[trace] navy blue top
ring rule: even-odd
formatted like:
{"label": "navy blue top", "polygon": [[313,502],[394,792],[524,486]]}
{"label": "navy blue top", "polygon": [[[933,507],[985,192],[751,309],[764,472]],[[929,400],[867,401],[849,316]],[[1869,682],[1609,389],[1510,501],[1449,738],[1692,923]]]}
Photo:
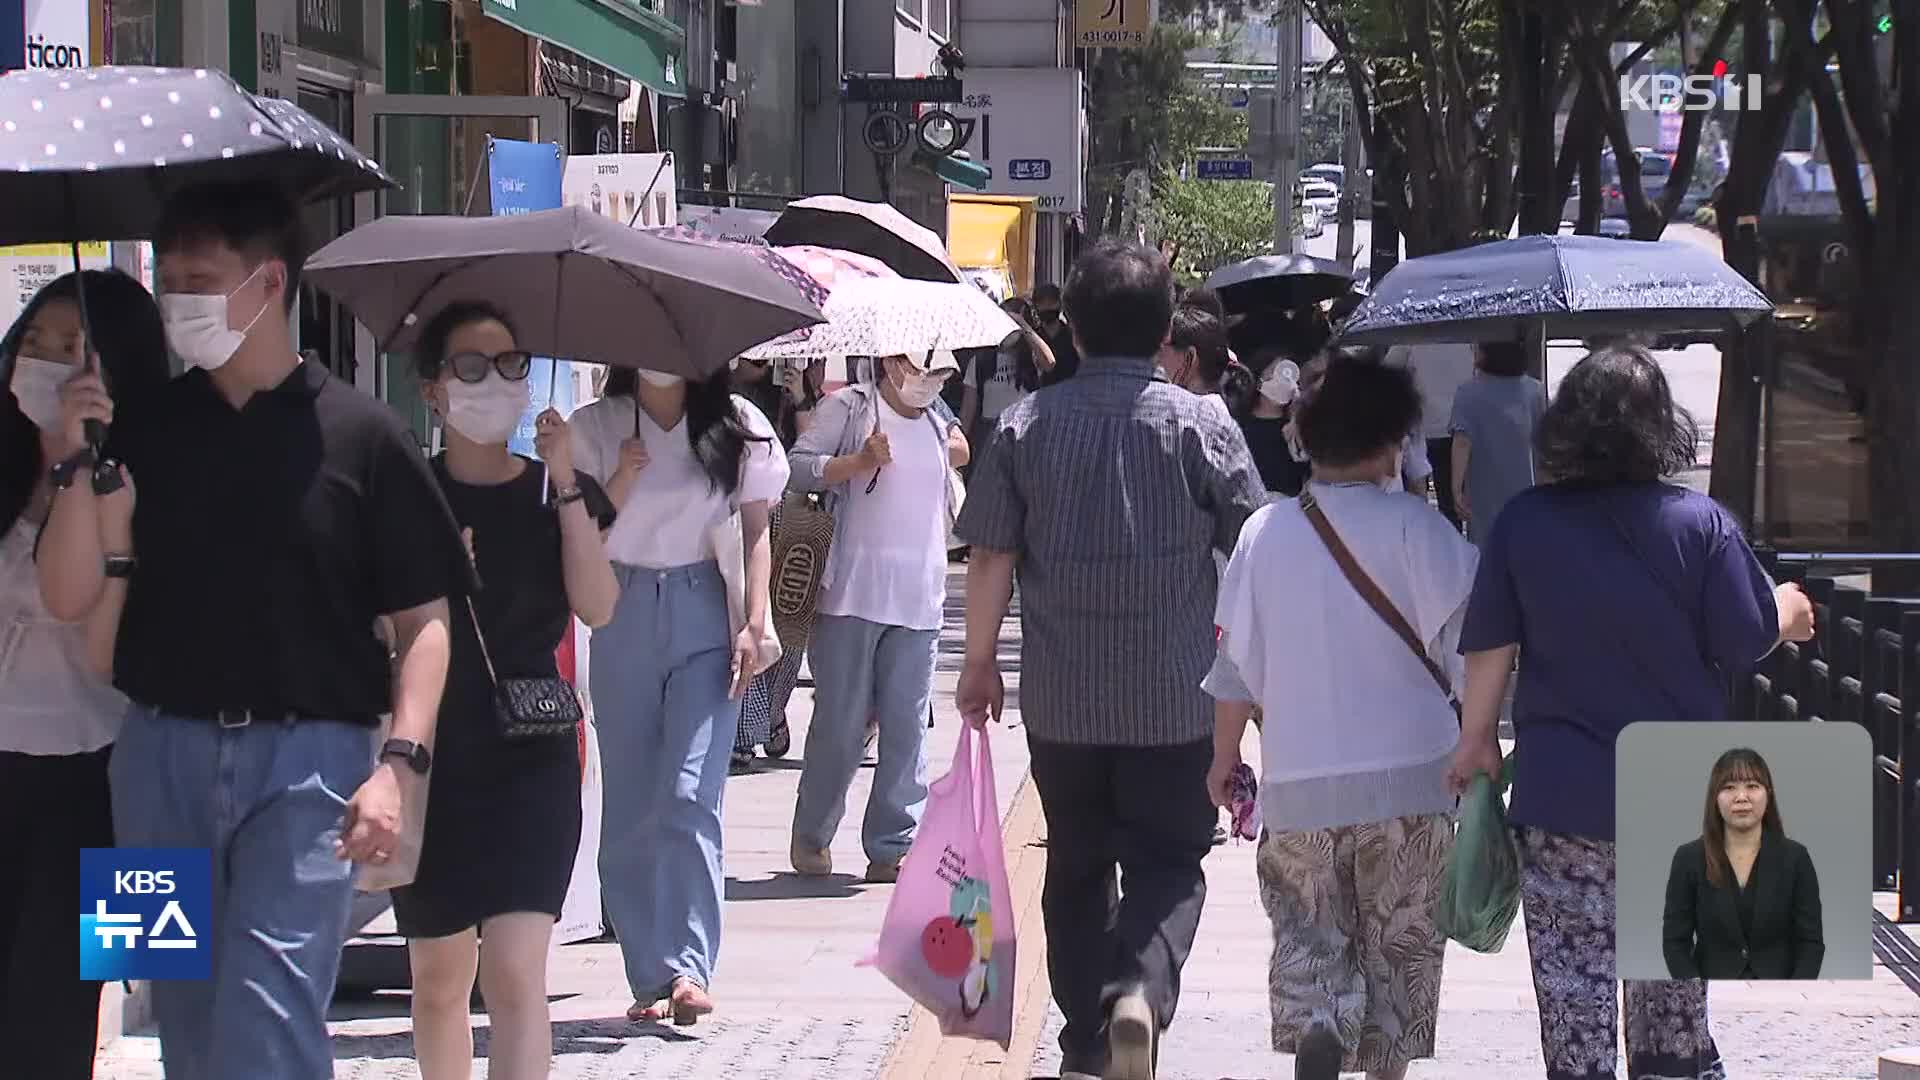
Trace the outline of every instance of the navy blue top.
{"label": "navy blue top", "polygon": [[1505,506],[1484,546],[1461,638],[1462,653],[1520,645],[1520,667],[1513,711],[1515,752],[1510,822],[1600,840],[1614,839],[1615,738],[1626,725],[1639,721],[1711,721],[1724,719],[1733,678],[1746,676],[1775,643],[1779,632],[1772,584],[1731,516],[1710,498],[1679,487],[1651,484],[1604,488],[1553,485],[1524,491]]}

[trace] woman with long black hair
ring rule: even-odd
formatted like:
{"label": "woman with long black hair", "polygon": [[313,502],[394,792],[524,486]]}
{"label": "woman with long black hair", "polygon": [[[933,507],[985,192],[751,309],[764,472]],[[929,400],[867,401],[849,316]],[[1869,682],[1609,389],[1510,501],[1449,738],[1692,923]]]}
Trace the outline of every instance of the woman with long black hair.
{"label": "woman with long black hair", "polygon": [[[37,541],[58,485],[92,482],[83,431],[85,420],[111,421],[114,405],[98,394],[73,393],[64,387],[90,351],[97,357],[120,409],[137,410],[168,378],[165,337],[156,303],[137,281],[116,271],[59,277],[36,294],[0,343],[0,368],[12,393],[0,396],[0,823],[0,963],[0,1044],[20,1076],[73,1078],[92,1076],[101,984],[78,980],[71,935],[80,905],[76,850],[114,845],[107,762],[128,702],[111,684],[113,648],[132,558],[133,488],[122,470],[122,487],[97,503],[101,543],[110,563],[105,591],[83,623],[54,620],[42,602],[34,563]],[[83,279],[96,337],[85,340],[77,291]]]}
{"label": "woman with long black hair", "polygon": [[[576,470],[602,484],[619,512],[605,542],[622,590],[611,622],[594,634],[589,678],[607,776],[600,853],[602,885],[634,997],[629,1019],[692,1025],[714,1008],[709,989],[720,945],[722,877],[721,805],[745,687],[755,674],[768,616],[769,510],[787,485],[789,468],[772,425],[759,408],[730,390],[726,372],[701,380],[645,369],[612,371],[603,398],[575,412],[570,421]],[[744,554],[744,578],[734,599],[719,560],[736,543]],[[744,625],[734,626],[733,599],[739,600]]]}

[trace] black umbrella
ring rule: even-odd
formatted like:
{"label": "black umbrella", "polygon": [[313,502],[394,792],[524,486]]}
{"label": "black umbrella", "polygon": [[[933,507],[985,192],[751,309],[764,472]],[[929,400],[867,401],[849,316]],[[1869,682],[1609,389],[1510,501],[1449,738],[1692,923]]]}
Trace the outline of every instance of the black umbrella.
{"label": "black umbrella", "polygon": [[776,246],[809,245],[853,252],[879,260],[904,277],[930,281],[966,284],[966,277],[954,263],[938,235],[916,223],[887,203],[864,202],[836,195],[822,195],[791,202],[765,234],[766,242]]}
{"label": "black umbrella", "polygon": [[[0,244],[71,242],[76,271],[80,268],[79,241],[131,240],[151,235],[167,196],[180,188],[210,182],[266,182],[301,202],[395,186],[378,165],[321,123],[288,101],[255,97],[216,69],[106,68],[16,71],[0,79]],[[97,453],[105,431],[90,423],[89,438]],[[117,475],[103,465],[95,484],[117,483]],[[92,329],[83,288],[79,294],[83,324]]]}
{"label": "black umbrella", "polygon": [[1206,287],[1218,293],[1229,313],[1238,314],[1264,309],[1290,310],[1336,298],[1349,290],[1353,277],[1337,262],[1299,254],[1276,254],[1255,257],[1217,270],[1207,280]]}
{"label": "black umbrella", "polygon": [[1619,331],[1651,333],[1730,330],[1754,321],[1773,309],[1766,297],[1711,249],[1683,242],[1619,240],[1577,235],[1525,236],[1407,260],[1375,282],[1372,294],[1355,312],[1341,335],[1341,344],[1384,344],[1518,340],[1543,327],[1547,339],[1578,338]]}

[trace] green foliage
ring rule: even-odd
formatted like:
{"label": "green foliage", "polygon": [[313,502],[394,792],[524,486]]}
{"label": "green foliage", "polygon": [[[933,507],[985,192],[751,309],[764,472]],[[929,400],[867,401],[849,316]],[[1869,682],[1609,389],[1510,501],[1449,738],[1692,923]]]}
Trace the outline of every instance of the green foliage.
{"label": "green foliage", "polygon": [[1272,185],[1259,181],[1205,181],[1186,179],[1164,171],[1155,186],[1151,217],[1152,230],[1165,243],[1177,248],[1174,270],[1185,279],[1202,278],[1217,267],[1272,251],[1274,225]]}

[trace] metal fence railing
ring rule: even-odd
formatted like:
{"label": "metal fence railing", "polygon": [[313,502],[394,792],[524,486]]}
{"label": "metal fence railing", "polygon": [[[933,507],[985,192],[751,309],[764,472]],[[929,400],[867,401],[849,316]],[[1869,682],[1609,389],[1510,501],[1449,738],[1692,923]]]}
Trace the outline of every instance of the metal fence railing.
{"label": "metal fence railing", "polygon": [[[1920,596],[1887,596],[1807,573],[1814,566],[1920,561],[1920,556],[1822,556],[1769,553],[1762,556],[1779,581],[1801,581],[1816,606],[1819,637],[1804,645],[1787,644],[1774,652],[1735,691],[1734,717],[1767,721],[1847,722],[1864,726],[1872,741],[1872,871],[1875,891],[1898,891],[1899,922],[1920,922]],[[1903,780],[1910,771],[1917,780]]]}

